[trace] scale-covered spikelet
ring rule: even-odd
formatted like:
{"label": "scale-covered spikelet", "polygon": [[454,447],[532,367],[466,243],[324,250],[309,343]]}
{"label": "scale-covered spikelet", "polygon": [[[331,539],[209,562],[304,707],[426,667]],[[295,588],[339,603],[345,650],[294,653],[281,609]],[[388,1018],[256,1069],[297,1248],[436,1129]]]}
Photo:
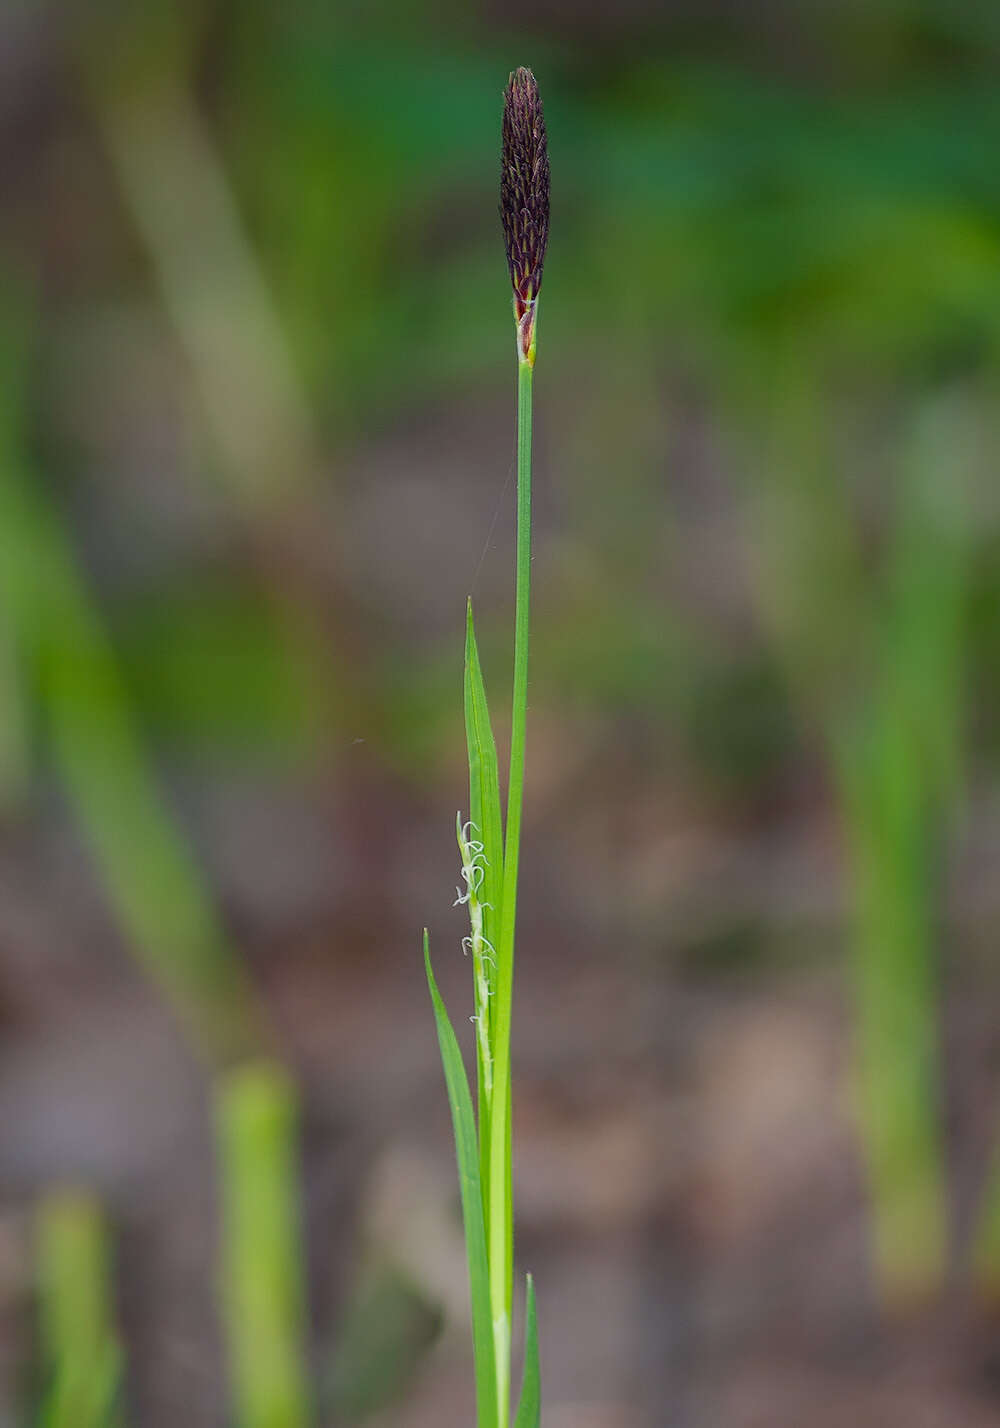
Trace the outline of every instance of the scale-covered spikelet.
{"label": "scale-covered spikelet", "polygon": [[511,73],[504,97],[502,162],[500,207],[509,269],[514,295],[514,309],[518,330],[520,360],[534,362],[535,303],[540,289],[548,233],[550,180],[545,123],[537,83],[531,71],[522,67]]}

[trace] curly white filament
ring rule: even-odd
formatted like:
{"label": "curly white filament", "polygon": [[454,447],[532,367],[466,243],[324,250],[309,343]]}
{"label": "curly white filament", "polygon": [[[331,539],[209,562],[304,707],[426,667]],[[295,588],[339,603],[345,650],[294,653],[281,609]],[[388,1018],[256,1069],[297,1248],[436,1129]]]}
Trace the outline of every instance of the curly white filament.
{"label": "curly white filament", "polygon": [[468,905],[471,933],[462,940],[463,950],[471,953],[473,962],[475,1014],[471,1019],[475,1025],[483,1074],[484,1090],[488,1099],[492,1093],[493,1075],[492,1053],[490,1047],[490,1013],[489,1000],[492,994],[489,967],[495,967],[495,950],[483,932],[483,904],[478,897],[487,864],[482,843],[471,836],[478,831],[472,822],[463,823],[459,812],[456,821],[456,833],[462,861],[461,874],[465,889],[464,893],[457,888],[455,905]]}

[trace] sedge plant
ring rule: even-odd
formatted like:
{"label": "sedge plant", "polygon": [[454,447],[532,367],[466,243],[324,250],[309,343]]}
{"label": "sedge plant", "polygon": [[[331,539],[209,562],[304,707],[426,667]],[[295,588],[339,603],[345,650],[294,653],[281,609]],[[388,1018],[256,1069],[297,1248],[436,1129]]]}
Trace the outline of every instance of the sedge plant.
{"label": "sedge plant", "polygon": [[[529,69],[512,72],[504,96],[500,209],[513,294],[517,360],[516,559],[513,697],[506,815],[502,815],[497,757],[469,602],[466,630],[464,700],[470,783],[468,819],[456,818],[462,882],[457,901],[468,910],[470,930],[462,942],[472,964],[478,1116],[475,1111],[458,1042],[433,976],[425,928],[424,953],[455,1134],[470,1284],[478,1428],[509,1428],[513,1278],[511,1034],[515,925],[525,758],[530,589],[532,386],[535,359],[537,304],[549,227],[549,168],[545,127],[537,83]],[[536,1428],[540,1420],[540,1373],[533,1283],[527,1276],[524,1369],[515,1428]]]}

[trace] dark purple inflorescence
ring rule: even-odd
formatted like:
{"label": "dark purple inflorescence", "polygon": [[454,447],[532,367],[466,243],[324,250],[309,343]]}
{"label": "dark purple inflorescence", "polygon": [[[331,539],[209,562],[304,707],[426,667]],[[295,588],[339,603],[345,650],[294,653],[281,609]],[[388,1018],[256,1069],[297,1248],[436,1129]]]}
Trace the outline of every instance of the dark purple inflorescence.
{"label": "dark purple inflorescence", "polygon": [[545,123],[537,83],[530,69],[520,68],[511,74],[504,96],[502,163],[500,209],[515,303],[515,314],[522,337],[522,353],[527,358],[534,331],[533,305],[540,288],[548,233],[550,180]]}

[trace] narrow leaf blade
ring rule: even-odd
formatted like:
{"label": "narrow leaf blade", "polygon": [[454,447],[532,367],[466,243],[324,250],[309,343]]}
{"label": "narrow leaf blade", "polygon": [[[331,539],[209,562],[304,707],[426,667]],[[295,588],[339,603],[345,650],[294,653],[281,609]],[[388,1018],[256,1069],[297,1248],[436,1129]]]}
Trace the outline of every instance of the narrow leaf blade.
{"label": "narrow leaf blade", "polygon": [[541,1386],[536,1307],[533,1279],[530,1273],[527,1277],[526,1302],[525,1348],[521,1393],[514,1428],[539,1428],[540,1420]]}
{"label": "narrow leaf blade", "polygon": [[426,928],[423,942],[426,974],[433,1006],[454,1131],[469,1273],[476,1383],[478,1428],[498,1428],[495,1371],[486,1242],[482,1203],[477,1140],[471,1095],[458,1043],[432,971]]}
{"label": "narrow leaf blade", "polygon": [[[503,876],[503,839],[497,756],[474,628],[471,598],[467,606],[464,686],[464,701],[470,784],[470,817],[482,842],[485,865],[481,894],[483,909],[483,934],[494,951],[499,945],[499,931]],[[481,1052],[477,1044],[477,1065],[479,1092],[479,1143],[484,1222],[489,1223],[490,1150],[492,1109],[483,1090],[485,1076]],[[485,1018],[491,1055],[495,1044],[490,1003],[477,1009]]]}
{"label": "narrow leaf blade", "polygon": [[471,600],[468,604],[465,661],[465,713],[470,775],[470,816],[480,830],[479,835],[484,845],[486,868],[483,882],[484,920],[487,937],[497,946],[503,879],[503,841],[497,753],[491,725],[473,621]]}

